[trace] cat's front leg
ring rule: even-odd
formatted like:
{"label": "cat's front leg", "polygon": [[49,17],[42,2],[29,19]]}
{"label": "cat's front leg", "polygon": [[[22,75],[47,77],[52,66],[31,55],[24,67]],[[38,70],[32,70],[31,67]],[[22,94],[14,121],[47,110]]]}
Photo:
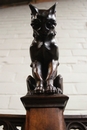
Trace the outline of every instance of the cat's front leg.
{"label": "cat's front leg", "polygon": [[54,84],[54,79],[56,78],[57,72],[57,68],[58,64],[59,64],[57,60],[52,60],[52,62],[50,62],[48,68],[48,72],[46,80],[46,86],[47,84],[46,89],[46,91],[45,89],[46,93],[57,93],[57,89],[56,88],[53,84]]}
{"label": "cat's front leg", "polygon": [[36,61],[32,63],[32,71],[33,77],[34,77],[36,82],[36,86],[34,90],[34,93],[44,93],[43,81],[42,77],[41,66],[40,62]]}

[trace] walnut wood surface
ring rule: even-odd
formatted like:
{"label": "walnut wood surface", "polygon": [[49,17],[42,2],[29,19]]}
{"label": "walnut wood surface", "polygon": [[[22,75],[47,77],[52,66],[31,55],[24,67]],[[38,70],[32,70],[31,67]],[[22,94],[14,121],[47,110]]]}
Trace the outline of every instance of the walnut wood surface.
{"label": "walnut wood surface", "polygon": [[31,109],[27,111],[26,118],[26,123],[25,130],[65,130],[65,124],[63,116],[63,110],[58,108],[31,108]]}

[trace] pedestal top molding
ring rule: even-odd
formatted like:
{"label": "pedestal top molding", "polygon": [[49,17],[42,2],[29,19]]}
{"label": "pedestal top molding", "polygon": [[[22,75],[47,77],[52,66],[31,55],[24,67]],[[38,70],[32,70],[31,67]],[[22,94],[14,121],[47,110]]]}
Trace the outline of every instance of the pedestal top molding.
{"label": "pedestal top molding", "polygon": [[44,95],[40,94],[42,95],[27,95],[23,97],[21,97],[21,100],[25,108],[25,109],[34,108],[60,108],[64,109],[69,98],[68,96],[60,94],[58,95],[59,94],[49,95],[42,94]]}

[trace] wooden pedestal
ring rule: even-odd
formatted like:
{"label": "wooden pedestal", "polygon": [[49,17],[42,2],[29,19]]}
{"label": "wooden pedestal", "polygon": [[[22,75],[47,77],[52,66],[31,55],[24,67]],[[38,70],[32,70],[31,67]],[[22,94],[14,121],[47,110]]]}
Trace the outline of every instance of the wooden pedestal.
{"label": "wooden pedestal", "polygon": [[63,113],[65,107],[68,99],[68,97],[64,95],[27,95],[21,98],[21,99],[24,106],[27,112],[26,113],[26,119],[25,130],[64,130],[66,129],[64,120]]}

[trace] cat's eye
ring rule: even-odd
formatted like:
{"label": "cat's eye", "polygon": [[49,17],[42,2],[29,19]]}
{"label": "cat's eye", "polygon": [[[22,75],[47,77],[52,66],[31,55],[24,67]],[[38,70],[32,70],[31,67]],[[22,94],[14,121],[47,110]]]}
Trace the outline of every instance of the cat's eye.
{"label": "cat's eye", "polygon": [[50,29],[54,29],[54,28],[56,24],[54,20],[47,20],[46,24],[46,28],[49,30]]}
{"label": "cat's eye", "polygon": [[53,28],[53,25],[49,22],[46,23],[46,28],[49,29]]}
{"label": "cat's eye", "polygon": [[38,30],[40,30],[41,26],[41,21],[38,19],[34,19],[31,24],[31,27],[32,25],[33,29]]}

